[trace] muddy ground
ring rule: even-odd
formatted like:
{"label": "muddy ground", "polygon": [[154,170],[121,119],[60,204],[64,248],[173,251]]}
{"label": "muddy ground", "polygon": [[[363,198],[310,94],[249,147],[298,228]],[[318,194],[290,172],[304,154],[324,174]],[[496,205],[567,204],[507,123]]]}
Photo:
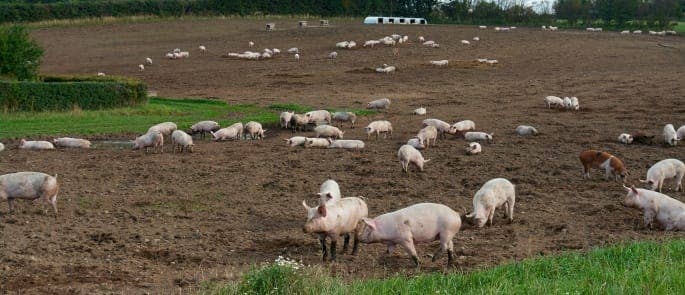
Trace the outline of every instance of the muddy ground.
{"label": "muddy ground", "polygon": [[[390,140],[369,140],[364,151],[321,150],[284,147],[283,140],[292,133],[271,128],[265,140],[218,143],[200,142],[197,154],[146,154],[127,150],[59,150],[48,152],[18,151],[14,141],[0,156],[0,173],[30,170],[60,175],[59,215],[42,213],[41,206],[19,201],[17,213],[8,216],[6,204],[0,205],[0,290],[16,293],[136,293],[141,292],[166,293],[196,290],[203,280],[234,280],[251,265],[273,261],[279,254],[313,265],[321,265],[318,241],[300,230],[305,218],[301,200],[313,203],[318,186],[329,176],[339,181],[344,196],[365,196],[372,216],[421,202],[440,202],[462,212],[481,185],[491,178],[506,177],[517,186],[516,220],[508,225],[499,209],[494,226],[476,230],[466,226],[455,239],[459,263],[450,272],[464,271],[567,250],[582,250],[620,241],[679,237],[683,235],[642,229],[639,212],[619,205],[624,193],[619,183],[602,180],[598,171],[590,181],[581,180],[578,152],[590,148],[606,150],[623,159],[632,173],[629,182],[637,182],[651,164],[666,158],[683,158],[685,147],[622,145],[615,142],[618,134],[637,130],[659,135],[664,124],[685,125],[685,41],[682,37],[622,36],[617,33],[547,32],[527,28],[504,33],[459,26],[367,26],[340,23],[330,28],[294,29],[294,22],[277,21],[280,31],[262,32],[263,21],[221,20],[188,20],[184,21],[38,29],[32,34],[46,50],[42,72],[65,74],[102,72],[141,78],[162,97],[214,97],[231,102],[267,104],[285,102],[330,108],[359,108],[372,99],[388,97],[394,101],[389,111],[359,120],[361,126],[373,119],[390,119],[396,131]],[[464,156],[465,140],[450,138],[423,153],[430,161],[424,173],[402,173],[396,157],[397,148],[418,131],[423,117],[409,115],[415,107],[427,106],[429,116],[452,122],[464,119],[475,120],[477,129],[495,133],[495,143],[484,144],[481,156]],[[416,273],[406,255],[397,249],[391,257],[384,256],[384,245],[362,245],[359,256],[340,255],[337,264],[322,264],[333,274],[349,279]],[[441,44],[440,48],[424,48],[415,42],[400,47],[397,59],[389,48],[340,50],[337,61],[325,59],[337,41],[377,39],[392,33],[407,34],[414,40],[420,34]],[[249,40],[255,40],[258,49],[300,47],[302,58],[298,63],[288,54],[267,61],[243,61],[219,57],[229,51],[245,52]],[[545,95],[579,96],[582,111],[576,113],[545,109],[542,99]],[[443,271],[445,260],[433,263],[426,257],[438,243],[419,246],[423,266],[419,272]],[[542,134],[526,138],[516,136],[513,129],[520,124],[535,125]],[[177,47],[192,52],[188,60],[164,60],[163,54]],[[366,70],[384,63],[398,66],[398,73],[376,74]],[[500,60],[495,68],[475,65],[470,61],[480,57]],[[427,61],[448,58],[451,64],[446,68],[429,67]],[[346,138],[364,138],[363,128],[346,129]],[[151,56],[155,63],[139,73],[137,65]],[[480,36],[481,41],[465,47],[459,40]],[[685,201],[685,194],[673,192],[671,184],[665,193]],[[210,51],[203,56],[195,49],[202,43]]]}

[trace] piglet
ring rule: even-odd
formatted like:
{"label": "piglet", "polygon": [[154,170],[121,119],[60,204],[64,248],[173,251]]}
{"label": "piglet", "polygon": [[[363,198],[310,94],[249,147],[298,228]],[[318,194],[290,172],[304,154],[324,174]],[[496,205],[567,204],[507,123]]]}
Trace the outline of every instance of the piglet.
{"label": "piglet", "polygon": [[44,173],[36,172],[19,172],[4,175],[0,175],[0,199],[8,200],[9,210],[11,214],[14,210],[14,199],[22,199],[35,200],[41,198],[47,203],[51,204],[57,215],[57,195],[59,191],[59,186],[57,182],[57,175],[53,176]]}
{"label": "piglet", "polygon": [[465,150],[467,155],[473,155],[481,153],[482,149],[481,145],[479,143],[475,142],[471,142],[469,145]]}
{"label": "piglet", "polygon": [[330,247],[331,261],[336,260],[336,249],[337,241],[340,235],[345,235],[343,247],[343,254],[347,251],[350,234],[354,236],[354,242],[352,255],[356,255],[358,251],[359,235],[360,231],[358,225],[361,219],[368,216],[368,208],[366,204],[362,199],[355,197],[341,198],[339,201],[331,205],[323,204],[316,207],[309,207],[303,199],[302,203],[307,213],[307,220],[303,227],[304,233],[318,235],[321,244],[323,257],[324,262],[329,254],[326,248],[326,238],[331,238]]}

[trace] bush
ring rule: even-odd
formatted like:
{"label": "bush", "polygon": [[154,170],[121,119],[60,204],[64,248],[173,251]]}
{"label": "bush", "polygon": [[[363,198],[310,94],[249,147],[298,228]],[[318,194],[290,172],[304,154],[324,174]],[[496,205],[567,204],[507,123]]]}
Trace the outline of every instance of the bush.
{"label": "bush", "polygon": [[0,106],[5,112],[24,111],[71,110],[75,108],[88,109],[98,109],[137,105],[147,102],[147,86],[138,80],[114,77],[94,77],[72,76],[63,76],[61,77],[46,77],[41,81],[0,81]]}
{"label": "bush", "polygon": [[12,26],[0,27],[0,77],[16,80],[32,80],[36,79],[40,61],[43,51],[29,36],[28,30],[22,26],[14,25]]}

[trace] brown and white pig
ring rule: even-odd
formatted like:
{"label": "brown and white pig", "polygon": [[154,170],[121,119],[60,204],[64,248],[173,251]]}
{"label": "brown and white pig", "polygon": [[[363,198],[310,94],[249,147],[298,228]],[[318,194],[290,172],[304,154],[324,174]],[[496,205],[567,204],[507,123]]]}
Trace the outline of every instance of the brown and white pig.
{"label": "brown and white pig", "polygon": [[58,146],[70,148],[80,148],[89,149],[91,145],[91,142],[87,140],[83,139],[67,137],[60,137],[62,138],[57,138],[53,140],[53,143]]}
{"label": "brown and white pig", "polygon": [[338,128],[330,125],[320,125],[314,128],[314,130],[316,134],[316,137],[333,138],[338,139],[342,139],[344,134],[345,133]]}
{"label": "brown and white pig", "polygon": [[227,127],[217,130],[216,132],[210,131],[210,133],[213,137],[213,140],[218,141],[222,141],[231,139],[234,140],[238,140],[242,138],[243,132],[243,124],[239,122],[231,125]]}
{"label": "brown and white pig", "polygon": [[383,243],[387,245],[387,254],[391,253],[396,245],[402,247],[410,256],[415,265],[419,266],[418,254],[415,248],[415,243],[424,243],[439,240],[441,245],[433,255],[432,260],[436,260],[446,251],[448,255],[448,266],[452,264],[453,258],[453,238],[459,232],[461,225],[461,219],[458,213],[445,205],[432,203],[420,203],[392,212],[381,215],[372,219],[366,218],[361,219],[365,225],[360,236],[360,241],[364,243]]}
{"label": "brown and white pig", "polygon": [[133,141],[133,145],[132,150],[144,149],[146,153],[150,150],[148,149],[152,147],[154,152],[158,147],[163,154],[163,143],[164,141],[162,133],[154,130],[150,132],[138,137]]}
{"label": "brown and white pig", "polygon": [[9,210],[11,214],[14,210],[14,199],[20,199],[35,200],[41,198],[47,203],[51,204],[57,215],[57,197],[59,190],[59,186],[57,182],[57,175],[53,176],[44,173],[36,172],[19,172],[4,175],[0,175],[0,199],[8,200]]}
{"label": "brown and white pig", "polygon": [[257,122],[251,121],[247,123],[246,122],[244,129],[244,135],[246,139],[248,135],[249,135],[251,139],[263,139],[264,137],[264,133],[267,129],[263,129],[261,124]]}
{"label": "brown and white pig", "polygon": [[479,143],[475,142],[471,142],[466,148],[465,150],[467,155],[473,155],[481,153],[482,149],[481,145]]}
{"label": "brown and white pig", "polygon": [[644,189],[638,189],[633,186],[629,188],[624,186],[627,194],[622,203],[622,205],[642,210],[644,222],[645,226],[651,229],[655,219],[666,231],[677,230],[685,230],[685,204],[679,201],[661,193]]}
{"label": "brown and white pig", "polygon": [[590,168],[605,170],[605,179],[608,179],[612,174],[616,181],[624,181],[628,173],[622,161],[616,157],[606,152],[594,150],[588,150],[581,152],[579,157],[583,167],[583,178],[590,179]]}
{"label": "brown and white pig", "polygon": [[189,134],[192,135],[199,133],[202,140],[203,139],[207,133],[214,132],[220,129],[220,125],[217,122],[213,121],[200,121],[190,127]]}
{"label": "brown and white pig", "polygon": [[47,141],[26,141],[25,139],[21,139],[19,147],[21,149],[39,150],[43,150],[54,149],[54,148],[53,144]]}
{"label": "brown and white pig", "polygon": [[316,207],[309,207],[303,199],[302,203],[307,212],[307,220],[303,227],[304,233],[318,235],[322,248],[323,260],[325,261],[328,255],[326,247],[326,237],[331,239],[330,247],[331,261],[334,261],[336,257],[336,246],[339,235],[345,235],[343,247],[343,253],[346,253],[349,242],[349,235],[354,235],[354,242],[352,255],[356,255],[358,251],[360,220],[368,216],[368,208],[366,204],[362,199],[355,197],[349,197],[343,198],[334,204],[330,205],[323,204]]}
{"label": "brown and white pig", "polygon": [[401,164],[402,168],[404,172],[409,172],[409,164],[415,165],[420,171],[424,171],[424,163],[431,161],[429,160],[424,160],[423,156],[417,149],[412,146],[408,145],[402,145],[398,151],[398,158]]}
{"label": "brown and white pig", "polygon": [[417,138],[418,138],[421,144],[425,146],[426,150],[431,144],[431,140],[434,146],[437,140],[438,134],[437,128],[433,126],[427,126],[420,130],[416,137]]}
{"label": "brown and white pig", "polygon": [[674,179],[676,186],[675,191],[680,191],[682,188],[682,180],[685,173],[685,165],[682,161],[675,159],[665,159],[651,166],[647,172],[646,180],[639,180],[643,183],[646,183],[647,189],[662,191],[663,182],[667,179]]}
{"label": "brown and white pig", "polygon": [[510,222],[513,221],[515,198],[515,187],[509,180],[502,178],[495,178],[485,183],[476,193],[473,199],[473,212],[465,216],[468,218],[473,218],[475,223],[479,228],[484,226],[488,221],[492,227],[495,209],[505,205],[507,210],[506,214]]}
{"label": "brown and white pig", "polygon": [[392,125],[389,121],[382,120],[378,120],[380,121],[374,121],[368,124],[365,128],[365,130],[367,134],[367,139],[371,137],[372,134],[375,134],[377,139],[379,138],[380,133],[384,133],[384,139],[388,137],[389,135],[391,138],[393,130]]}
{"label": "brown and white pig", "polygon": [[171,135],[172,148],[172,152],[175,153],[178,147],[179,153],[184,151],[192,153],[194,149],[194,145],[192,137],[183,131],[181,130],[174,130]]}

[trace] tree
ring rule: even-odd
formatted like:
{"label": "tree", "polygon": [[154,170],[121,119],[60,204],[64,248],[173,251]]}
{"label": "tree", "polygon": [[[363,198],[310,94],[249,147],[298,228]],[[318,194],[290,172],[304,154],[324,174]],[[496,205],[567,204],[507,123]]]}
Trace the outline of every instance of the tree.
{"label": "tree", "polygon": [[4,77],[12,79],[23,80],[35,80],[38,76],[38,70],[43,51],[36,42],[30,39],[28,30],[25,27],[17,25],[0,27],[0,77]]}

